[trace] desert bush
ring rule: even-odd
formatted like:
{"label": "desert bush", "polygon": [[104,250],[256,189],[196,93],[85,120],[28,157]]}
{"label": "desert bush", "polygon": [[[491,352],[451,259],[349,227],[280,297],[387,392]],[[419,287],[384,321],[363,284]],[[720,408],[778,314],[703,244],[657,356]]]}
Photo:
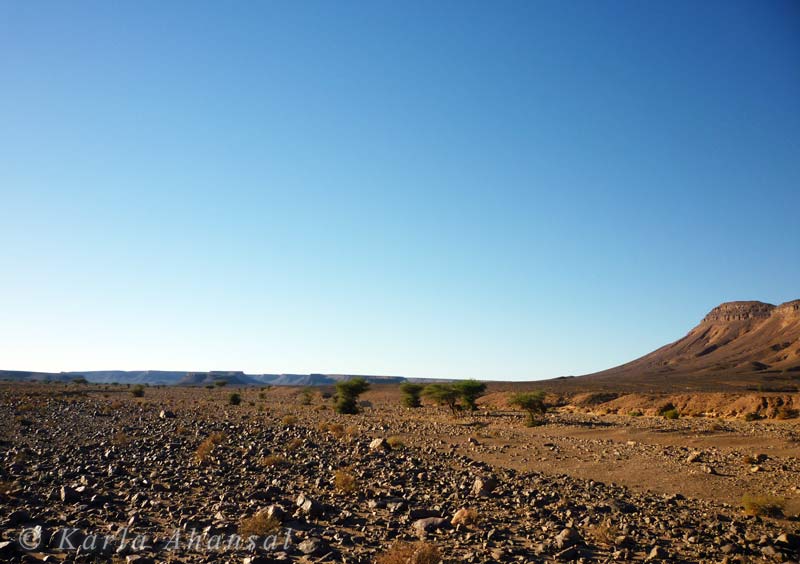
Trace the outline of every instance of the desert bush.
{"label": "desert bush", "polygon": [[298,420],[296,416],[292,415],[287,415],[283,417],[281,421],[282,425],[287,426],[293,426],[297,424]]}
{"label": "desert bush", "polygon": [[535,390],[537,391],[517,393],[512,395],[509,401],[510,404],[518,407],[527,412],[528,416],[527,425],[532,426],[540,424],[542,415],[546,414],[547,407],[545,403],[545,392],[541,390]]}
{"label": "desert bush", "polygon": [[442,558],[437,546],[421,541],[416,543],[398,542],[377,557],[376,564],[438,564]]}
{"label": "desert bush", "polygon": [[598,543],[605,546],[612,546],[617,538],[620,534],[620,532],[618,528],[612,524],[610,520],[606,520],[602,522],[588,527],[588,534]]}
{"label": "desert bush", "polygon": [[341,469],[336,472],[334,479],[334,486],[337,491],[344,493],[350,493],[356,490],[357,485],[357,481],[354,475],[349,470]]}
{"label": "desert bush", "polygon": [[402,405],[411,408],[417,408],[421,406],[420,396],[424,388],[425,385],[408,382],[404,382],[399,386],[402,396]]}
{"label": "desert bush", "polygon": [[301,438],[294,438],[286,444],[285,449],[288,452],[292,452],[296,450],[302,446],[304,442]]}
{"label": "desert bush", "polygon": [[89,383],[87,379],[82,376],[77,377],[72,379],[72,383],[77,384],[85,385]]}
{"label": "desert bush", "polygon": [[268,455],[261,458],[261,465],[267,467],[284,467],[290,465],[290,463],[285,457],[278,455]]}
{"label": "desert bush", "polygon": [[453,384],[453,387],[459,395],[462,405],[466,410],[473,411],[477,410],[476,400],[484,394],[486,390],[486,384],[473,379],[459,381]]}
{"label": "desert bush", "polygon": [[677,409],[673,408],[665,411],[661,414],[665,419],[674,420],[679,418],[680,414]]}
{"label": "desert bush", "polygon": [[240,404],[242,400],[241,396],[239,393],[233,392],[235,393],[231,393],[228,397],[228,403],[231,405],[236,406]]}
{"label": "desert bush", "polygon": [[262,537],[279,529],[281,522],[274,517],[269,515],[267,510],[261,510],[254,515],[248,518],[244,518],[240,521],[239,528],[239,533],[243,538],[247,538],[251,536]]}
{"label": "desert bush", "polygon": [[123,431],[117,431],[112,438],[112,444],[116,446],[124,446],[130,443],[131,441],[130,437]]}
{"label": "desert bush", "polygon": [[794,419],[800,417],[800,410],[792,408],[786,405],[783,405],[778,408],[775,418],[779,420]]}
{"label": "desert bush", "polygon": [[132,396],[137,397],[143,397],[145,392],[144,387],[144,386],[140,384],[136,384],[131,390],[131,392]]}
{"label": "desert bush", "polygon": [[639,417],[643,416],[643,412],[642,411],[638,409],[635,409],[629,412],[629,416],[634,417]]}
{"label": "desert bush", "polygon": [[314,393],[313,389],[309,387],[305,387],[299,394],[300,400],[300,405],[311,405]]}
{"label": "desert bush", "polygon": [[228,382],[225,380],[217,380],[213,382],[213,385],[217,387],[222,387],[226,386]]}
{"label": "desert bush", "polygon": [[452,385],[446,384],[429,384],[422,390],[422,395],[430,399],[438,405],[446,405],[451,411],[454,416],[458,411],[457,403],[459,398],[459,393]]}
{"label": "desert bush", "polygon": [[394,435],[396,436],[391,436],[387,438],[387,443],[394,449],[402,448],[405,446],[402,437]]}
{"label": "desert bush", "polygon": [[359,412],[358,403],[358,397],[369,389],[370,385],[364,378],[354,378],[346,381],[337,382],[336,387],[337,392],[335,409],[337,413],[344,414],[355,414]]}
{"label": "desert bush", "polygon": [[343,438],[346,434],[344,425],[336,423],[326,424],[326,430],[332,435],[336,438],[339,439]]}
{"label": "desert bush", "polygon": [[225,434],[220,432],[214,433],[206,438],[198,447],[195,452],[195,460],[198,462],[203,463],[207,461],[211,453],[217,445],[221,443],[225,438]]}
{"label": "desert bush", "polygon": [[746,513],[750,515],[773,517],[782,517],[785,505],[785,500],[777,497],[764,495],[754,495],[748,494],[742,497],[742,505]]}
{"label": "desert bush", "polygon": [[760,420],[763,418],[759,413],[755,412],[751,412],[746,414],[745,413],[744,420],[750,422]]}
{"label": "desert bush", "polygon": [[457,511],[451,523],[454,525],[459,524],[467,526],[471,526],[476,525],[479,521],[479,512],[474,508],[464,508]]}

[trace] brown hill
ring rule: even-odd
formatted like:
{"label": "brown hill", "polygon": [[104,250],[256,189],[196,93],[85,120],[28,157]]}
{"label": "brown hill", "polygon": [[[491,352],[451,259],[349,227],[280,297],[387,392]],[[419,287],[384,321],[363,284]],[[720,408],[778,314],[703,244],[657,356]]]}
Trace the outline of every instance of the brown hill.
{"label": "brown hill", "polygon": [[800,386],[800,300],[794,300],[777,306],[756,301],[741,301],[724,303],[714,309],[682,339],[662,347],[636,360],[601,372],[560,381],[563,387],[575,388],[579,387],[651,390],[748,388],[769,391],[796,391]]}

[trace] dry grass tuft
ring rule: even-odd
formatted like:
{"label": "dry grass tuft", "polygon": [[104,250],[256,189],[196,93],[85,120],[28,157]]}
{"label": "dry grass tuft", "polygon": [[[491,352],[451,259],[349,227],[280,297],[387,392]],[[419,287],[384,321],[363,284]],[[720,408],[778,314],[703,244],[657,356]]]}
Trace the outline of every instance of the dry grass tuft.
{"label": "dry grass tuft", "polygon": [[391,436],[387,438],[387,443],[394,449],[399,449],[404,447],[405,445],[401,436]]}
{"label": "dry grass tuft", "polygon": [[207,461],[211,453],[217,445],[221,443],[225,438],[225,434],[220,432],[211,435],[204,440],[198,447],[195,453],[195,460],[198,462],[203,463]]}
{"label": "dry grass tuft", "polygon": [[279,520],[274,517],[268,515],[267,510],[262,510],[250,517],[242,519],[239,525],[239,534],[244,538],[251,536],[259,537],[267,535],[279,529],[281,524]]}
{"label": "dry grass tuft", "polygon": [[479,512],[474,508],[462,508],[456,512],[450,524],[457,525],[472,526],[477,524],[479,521]]}
{"label": "dry grass tuft", "polygon": [[123,431],[119,431],[114,434],[111,441],[113,445],[118,446],[124,446],[130,443],[131,441],[130,437]]}
{"label": "dry grass tuft", "polygon": [[287,452],[291,452],[295,451],[301,447],[304,443],[303,439],[297,438],[293,438],[290,442],[286,444],[285,449]]}
{"label": "dry grass tuft", "polygon": [[603,546],[609,547],[614,545],[615,540],[620,534],[619,529],[612,524],[610,520],[606,520],[602,522],[588,527],[587,532],[596,542]]}
{"label": "dry grass tuft", "polygon": [[436,546],[426,542],[408,543],[401,542],[395,544],[376,558],[376,564],[438,564],[441,560],[441,556],[440,552]]}
{"label": "dry grass tuft", "polygon": [[290,463],[285,457],[278,455],[269,455],[261,458],[261,465],[267,467],[285,467],[290,465]]}
{"label": "dry grass tuft", "polygon": [[341,439],[345,436],[346,432],[345,431],[345,427],[341,424],[336,423],[327,424],[326,430],[337,439]]}
{"label": "dry grass tuft", "polygon": [[356,477],[351,472],[346,469],[342,469],[337,471],[334,477],[334,486],[340,493],[351,493],[356,490],[357,484]]}
{"label": "dry grass tuft", "polygon": [[297,424],[298,420],[297,416],[291,415],[287,415],[283,417],[281,421],[282,425],[287,426],[293,426]]}
{"label": "dry grass tuft", "polygon": [[758,495],[751,495],[749,494],[742,497],[742,505],[746,514],[757,516],[778,517],[782,517],[785,505],[785,500],[774,496]]}

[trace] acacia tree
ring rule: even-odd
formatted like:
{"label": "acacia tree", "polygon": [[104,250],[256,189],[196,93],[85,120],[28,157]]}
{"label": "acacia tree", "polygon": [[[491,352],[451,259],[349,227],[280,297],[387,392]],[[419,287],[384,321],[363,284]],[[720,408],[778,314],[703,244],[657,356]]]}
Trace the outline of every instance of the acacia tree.
{"label": "acacia tree", "polygon": [[423,389],[422,394],[430,399],[439,405],[447,405],[450,409],[454,416],[457,412],[458,408],[457,403],[460,396],[459,392],[455,389],[453,385],[445,384],[429,384]]}
{"label": "acacia tree", "polygon": [[545,401],[545,392],[541,390],[531,392],[517,393],[511,396],[509,403],[527,412],[528,416],[528,426],[535,426],[542,421],[538,418],[545,413],[547,408]]}
{"label": "acacia tree", "polygon": [[337,413],[344,414],[354,414],[358,413],[358,397],[369,389],[370,385],[365,379],[360,377],[344,381],[336,382],[336,388],[337,392],[335,409]]}
{"label": "acacia tree", "polygon": [[477,409],[476,400],[485,393],[487,387],[485,383],[472,379],[458,381],[452,385],[459,395],[464,408],[474,412]]}
{"label": "acacia tree", "polygon": [[413,408],[417,408],[421,406],[420,396],[425,386],[416,383],[404,382],[399,387],[402,394],[402,404],[406,407]]}

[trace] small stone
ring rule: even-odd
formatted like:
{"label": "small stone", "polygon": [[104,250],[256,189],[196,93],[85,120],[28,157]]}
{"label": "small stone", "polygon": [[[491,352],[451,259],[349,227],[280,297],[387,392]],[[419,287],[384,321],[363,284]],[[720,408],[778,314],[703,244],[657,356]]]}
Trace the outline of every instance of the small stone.
{"label": "small stone", "polygon": [[60,490],[60,497],[62,502],[67,503],[74,503],[80,500],[80,496],[76,490],[72,488],[67,486],[63,486]]}
{"label": "small stone", "polygon": [[327,545],[322,541],[318,539],[314,538],[309,538],[299,543],[298,548],[300,551],[307,555],[320,555],[328,551]]}
{"label": "small stone", "polygon": [[659,546],[654,546],[647,556],[646,560],[650,561],[655,560],[660,560],[665,559],[669,557],[669,555],[666,550]]}
{"label": "small stone", "polygon": [[419,535],[445,527],[447,524],[447,520],[443,518],[429,517],[430,518],[419,519],[412,524],[412,528],[416,530]]}
{"label": "small stone", "polygon": [[565,528],[557,535],[556,540],[556,545],[559,549],[563,549],[574,545],[582,541],[580,534],[575,529],[571,528]]}
{"label": "small stone", "polygon": [[498,484],[498,481],[492,477],[477,477],[473,485],[472,490],[473,495],[484,497],[489,497]]}
{"label": "small stone", "polygon": [[376,438],[371,441],[369,445],[369,449],[373,451],[386,451],[391,450],[391,446],[388,443],[385,438]]}

